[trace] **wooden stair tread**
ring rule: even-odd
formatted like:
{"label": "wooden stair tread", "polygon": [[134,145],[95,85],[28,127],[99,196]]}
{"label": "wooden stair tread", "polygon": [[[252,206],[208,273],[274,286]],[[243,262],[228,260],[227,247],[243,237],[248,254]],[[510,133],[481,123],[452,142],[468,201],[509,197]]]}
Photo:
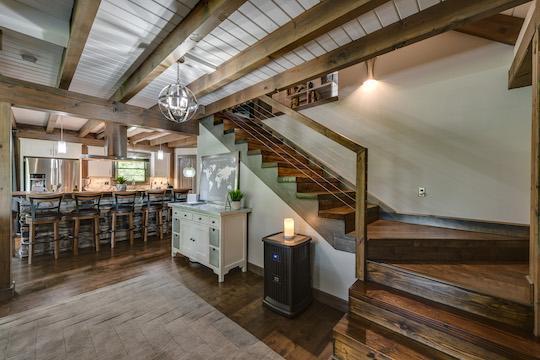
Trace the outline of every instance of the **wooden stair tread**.
{"label": "wooden stair tread", "polygon": [[[522,333],[486,322],[449,307],[431,302],[389,287],[369,282],[357,281],[350,289],[351,311],[355,312],[362,303],[366,302],[377,307],[399,315],[414,322],[410,324],[399,323],[405,332],[409,330],[414,331],[415,323],[419,323],[446,334],[450,337],[463,342],[468,342],[509,359],[535,359],[540,358],[540,341]],[[464,351],[466,346],[458,350]],[[361,304],[354,301],[360,300]],[[453,346],[448,344],[449,349]]]}
{"label": "wooden stair tread", "polygon": [[436,239],[469,240],[521,240],[526,239],[528,242],[528,238],[514,236],[485,233],[451,229],[424,225],[409,224],[396,221],[383,220],[379,220],[372,223],[368,228],[368,240],[389,239]]}
{"label": "wooden stair tread", "polygon": [[[422,264],[392,263],[391,265],[405,269],[450,284],[475,291],[484,294],[498,297],[523,304],[529,305],[532,299],[531,288],[526,278],[528,271],[528,264],[506,264],[502,263],[492,264]],[[500,291],[505,288],[507,291]]]}
{"label": "wooden stair tread", "polygon": [[422,354],[416,349],[412,348],[406,344],[392,337],[388,332],[381,328],[368,323],[362,323],[354,319],[349,319],[349,315],[345,315],[335,326],[333,331],[335,355],[343,359],[375,359],[416,360],[426,360],[433,358]]}
{"label": "wooden stair tread", "polygon": [[352,209],[351,207],[344,206],[340,207],[323,210],[319,210],[319,216],[324,217],[326,216],[324,215],[338,215],[342,216],[352,214],[356,213],[355,212],[354,205]]}

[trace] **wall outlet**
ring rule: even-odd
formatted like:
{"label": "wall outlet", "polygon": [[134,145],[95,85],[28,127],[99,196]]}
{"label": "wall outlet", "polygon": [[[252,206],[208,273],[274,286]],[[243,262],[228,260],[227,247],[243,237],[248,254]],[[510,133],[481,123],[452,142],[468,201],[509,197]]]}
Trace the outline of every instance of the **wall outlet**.
{"label": "wall outlet", "polygon": [[418,194],[417,192],[418,197],[425,197],[426,195],[426,191],[425,187],[418,187]]}

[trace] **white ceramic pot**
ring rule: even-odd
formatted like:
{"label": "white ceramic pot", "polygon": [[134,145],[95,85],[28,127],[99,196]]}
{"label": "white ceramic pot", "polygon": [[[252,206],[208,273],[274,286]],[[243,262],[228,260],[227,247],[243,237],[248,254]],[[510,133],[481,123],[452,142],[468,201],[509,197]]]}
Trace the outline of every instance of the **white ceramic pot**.
{"label": "white ceramic pot", "polygon": [[241,201],[231,201],[231,209],[233,210],[237,210],[241,209]]}
{"label": "white ceramic pot", "polygon": [[127,189],[127,184],[116,184],[116,187],[117,191],[126,191]]}

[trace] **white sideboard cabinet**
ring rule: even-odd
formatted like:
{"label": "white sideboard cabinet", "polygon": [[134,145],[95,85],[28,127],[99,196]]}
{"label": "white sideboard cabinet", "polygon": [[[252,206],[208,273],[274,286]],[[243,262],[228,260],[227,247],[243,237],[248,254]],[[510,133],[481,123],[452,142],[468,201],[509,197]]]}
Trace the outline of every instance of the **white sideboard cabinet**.
{"label": "white sideboard cabinet", "polygon": [[191,261],[197,262],[210,268],[218,275],[218,281],[223,283],[225,274],[235,267],[240,267],[244,273],[247,269],[247,216],[251,209],[225,210],[223,206],[211,204],[190,205],[185,203],[172,203],[173,220],[172,225],[172,256],[180,254],[186,257]]}

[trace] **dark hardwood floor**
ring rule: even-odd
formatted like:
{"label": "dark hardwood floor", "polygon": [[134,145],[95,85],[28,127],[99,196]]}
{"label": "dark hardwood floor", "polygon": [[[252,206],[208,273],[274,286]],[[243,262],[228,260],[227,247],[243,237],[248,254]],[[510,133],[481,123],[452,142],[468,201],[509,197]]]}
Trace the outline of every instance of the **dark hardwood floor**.
{"label": "dark hardwood floor", "polygon": [[147,273],[167,273],[172,275],[194,292],[265,343],[275,351],[287,359],[328,359],[332,353],[332,328],[342,317],[343,313],[316,301],[300,316],[291,320],[275,314],[262,306],[263,282],[261,277],[250,272],[244,273],[236,270],[227,275],[224,283],[218,284],[216,275],[205,267],[192,263],[181,257],[171,258],[169,241],[149,240],[148,246],[138,243],[131,248],[125,244],[121,244],[113,252],[104,245],[100,254],[95,254],[92,249],[81,250],[78,257],[63,253],[58,261],[54,261],[53,256],[37,256],[31,266],[17,259],[13,259],[13,270],[16,283],[17,296],[9,302],[0,303],[0,317],[19,312],[39,306],[53,304],[62,299],[93,290]]}

